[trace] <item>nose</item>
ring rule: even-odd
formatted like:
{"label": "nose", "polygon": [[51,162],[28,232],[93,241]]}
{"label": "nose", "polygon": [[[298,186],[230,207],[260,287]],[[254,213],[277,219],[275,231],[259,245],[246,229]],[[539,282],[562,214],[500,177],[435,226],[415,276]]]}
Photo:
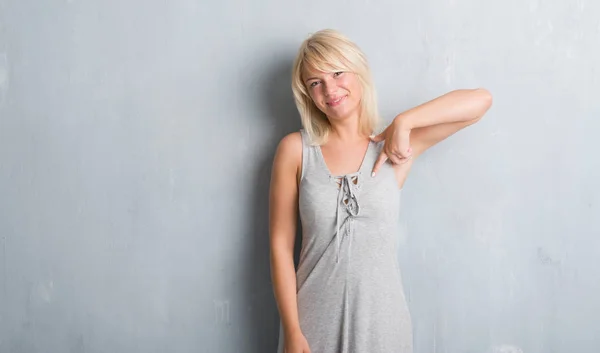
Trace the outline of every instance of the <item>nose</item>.
{"label": "nose", "polygon": [[333,95],[335,94],[337,90],[337,86],[334,80],[332,80],[330,81],[324,82],[324,94],[327,96]]}

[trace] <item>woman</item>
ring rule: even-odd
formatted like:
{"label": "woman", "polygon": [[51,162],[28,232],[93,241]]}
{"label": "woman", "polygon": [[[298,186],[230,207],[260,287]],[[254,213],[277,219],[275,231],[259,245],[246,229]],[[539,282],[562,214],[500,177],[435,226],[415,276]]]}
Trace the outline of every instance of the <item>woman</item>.
{"label": "woman", "polygon": [[[484,89],[457,90],[399,114],[381,134],[374,136],[379,124],[375,95],[366,58],[359,48],[340,33],[332,30],[322,30],[309,37],[301,46],[293,67],[292,88],[303,126],[303,130],[285,136],[278,146],[273,165],[270,196],[270,255],[274,292],[281,319],[279,353],[371,353],[412,352],[412,324],[404,295],[397,258],[400,191],[415,158],[427,149],[461,129],[478,121],[491,105],[491,95]],[[293,252],[298,212],[302,226],[302,246],[297,272],[294,267]]]}

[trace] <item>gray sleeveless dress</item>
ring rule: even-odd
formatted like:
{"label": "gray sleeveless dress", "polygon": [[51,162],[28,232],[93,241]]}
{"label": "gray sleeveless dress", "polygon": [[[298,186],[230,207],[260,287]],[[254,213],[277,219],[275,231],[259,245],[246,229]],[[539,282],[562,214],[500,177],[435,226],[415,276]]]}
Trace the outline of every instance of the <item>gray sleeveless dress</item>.
{"label": "gray sleeveless dress", "polygon": [[[412,353],[412,328],[410,315],[405,299],[397,256],[399,231],[400,194],[392,166],[386,163],[375,177],[371,177],[371,171],[384,143],[370,143],[358,172],[342,176],[334,176],[329,172],[319,146],[310,146],[307,133],[301,130],[303,144],[302,173],[299,189],[299,210],[302,227],[302,246],[297,272],[297,296],[300,327],[308,342],[312,353]],[[284,340],[283,329],[280,323],[278,353],[284,353]]]}

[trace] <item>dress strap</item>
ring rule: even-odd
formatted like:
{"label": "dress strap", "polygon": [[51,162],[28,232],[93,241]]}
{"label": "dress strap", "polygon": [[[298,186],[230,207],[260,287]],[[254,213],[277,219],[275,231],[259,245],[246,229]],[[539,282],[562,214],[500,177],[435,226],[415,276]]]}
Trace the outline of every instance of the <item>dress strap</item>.
{"label": "dress strap", "polygon": [[304,177],[307,173],[307,168],[310,168],[311,164],[310,161],[311,157],[311,153],[314,148],[310,143],[310,138],[307,133],[304,129],[300,129],[300,132],[302,140],[302,161],[300,181],[302,181]]}

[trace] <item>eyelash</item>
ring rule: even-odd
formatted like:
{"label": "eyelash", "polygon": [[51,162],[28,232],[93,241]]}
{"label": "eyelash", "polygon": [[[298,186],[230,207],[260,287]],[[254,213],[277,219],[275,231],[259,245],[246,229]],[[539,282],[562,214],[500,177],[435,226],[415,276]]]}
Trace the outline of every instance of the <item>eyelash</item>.
{"label": "eyelash", "polygon": [[[337,71],[339,72],[334,72],[333,76],[336,77],[337,77],[343,73],[343,71]],[[317,81],[315,81],[310,84],[310,87],[315,87],[315,84],[319,82]]]}

